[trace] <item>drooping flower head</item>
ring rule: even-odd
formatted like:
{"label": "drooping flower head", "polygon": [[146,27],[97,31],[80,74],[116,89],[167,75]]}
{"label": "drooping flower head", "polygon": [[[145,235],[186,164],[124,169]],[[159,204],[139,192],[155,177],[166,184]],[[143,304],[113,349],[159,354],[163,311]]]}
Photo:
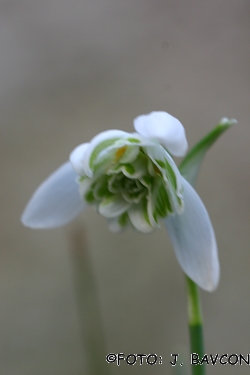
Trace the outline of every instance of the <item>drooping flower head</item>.
{"label": "drooping flower head", "polygon": [[[130,224],[138,230],[144,232],[149,232],[155,228],[159,227],[159,221],[171,214],[182,214],[184,207],[182,186],[180,173],[168,151],[159,143],[165,131],[166,139],[170,139],[170,147],[174,154],[184,154],[187,144],[183,127],[178,120],[163,112],[149,114],[160,121],[161,127],[155,137],[147,137],[147,133],[150,133],[151,129],[147,130],[148,122],[148,116],[141,116],[135,119],[135,127],[138,133],[128,133],[117,130],[110,130],[99,134],[91,140],[89,144],[80,145],[71,153],[70,158],[73,167],[80,178],[78,179],[80,194],[84,201],[97,206],[99,213],[108,219],[110,229],[116,231]],[[173,121],[179,135],[173,140],[167,133],[171,134]],[[169,120],[172,119],[172,125]]]}
{"label": "drooping flower head", "polygon": [[147,233],[160,226],[161,220],[165,223],[172,241],[177,258],[185,273],[201,287],[211,291],[217,286],[219,278],[219,267],[215,237],[209,217],[203,204],[196,192],[191,186],[181,175],[171,155],[176,156],[184,156],[187,150],[187,142],[183,126],[177,119],[165,112],[154,112],[137,117],[134,121],[135,133],[129,133],[119,130],[108,130],[97,135],[90,142],[79,145],[70,155],[70,160],[51,175],[36,191],[27,206],[22,217],[23,224],[33,228],[46,228],[64,225],[78,215],[86,205],[95,205],[99,213],[108,219],[110,230],[118,231],[130,225],[141,232]]}

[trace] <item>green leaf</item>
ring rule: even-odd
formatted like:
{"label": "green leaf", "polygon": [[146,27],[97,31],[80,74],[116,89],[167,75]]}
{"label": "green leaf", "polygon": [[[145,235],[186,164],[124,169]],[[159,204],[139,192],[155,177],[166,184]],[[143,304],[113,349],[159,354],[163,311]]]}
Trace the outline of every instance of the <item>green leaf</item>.
{"label": "green leaf", "polygon": [[235,119],[222,118],[218,125],[202,139],[191,149],[183,160],[179,167],[180,172],[183,176],[190,184],[194,186],[195,184],[200,167],[207,150],[211,147],[214,143],[228,128],[237,123]]}

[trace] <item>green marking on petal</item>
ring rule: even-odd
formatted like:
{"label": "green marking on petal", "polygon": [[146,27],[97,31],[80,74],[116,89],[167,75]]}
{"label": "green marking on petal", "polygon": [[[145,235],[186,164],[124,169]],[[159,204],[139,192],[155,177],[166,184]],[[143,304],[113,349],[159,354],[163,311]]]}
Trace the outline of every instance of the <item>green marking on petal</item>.
{"label": "green marking on petal", "polygon": [[133,165],[129,164],[125,164],[127,165],[124,165],[125,169],[129,176],[133,175],[135,172],[135,167],[134,169]]}
{"label": "green marking on petal", "polygon": [[166,159],[165,167],[167,171],[167,175],[170,182],[174,189],[175,190],[177,190],[177,182],[175,173],[171,166]]}
{"label": "green marking on petal", "polygon": [[94,197],[98,200],[99,200],[105,197],[109,197],[112,193],[109,191],[108,186],[108,176],[104,175],[92,186],[93,192]]}
{"label": "green marking on petal", "polygon": [[139,203],[143,197],[147,194],[147,191],[144,189],[142,189],[138,191],[124,191],[123,190],[122,195],[125,200],[126,201],[130,203]]}
{"label": "green marking on petal", "polygon": [[158,188],[155,205],[157,213],[160,217],[164,217],[163,218],[167,216],[168,212],[172,212],[172,208],[170,202],[169,197],[165,188],[164,184],[160,184],[160,185]]}
{"label": "green marking on petal", "polygon": [[165,168],[165,162],[162,160],[155,160],[156,162],[161,168]]}
{"label": "green marking on petal", "polygon": [[127,140],[132,143],[141,143],[140,140],[139,140],[135,138],[128,138]]}
{"label": "green marking on petal", "polygon": [[156,172],[154,168],[155,165],[154,165],[150,159],[148,159],[148,163],[147,167],[149,175],[153,177],[153,178],[156,177]]}
{"label": "green marking on petal", "polygon": [[148,203],[147,199],[143,199],[142,202],[143,215],[146,222],[150,225],[151,225],[150,222],[148,214]]}
{"label": "green marking on petal", "polygon": [[115,137],[117,138],[109,139],[108,139],[102,142],[96,146],[91,155],[89,163],[91,169],[93,170],[95,165],[95,162],[101,152],[107,148],[113,145],[119,138]]}
{"label": "green marking on petal", "polygon": [[123,227],[127,225],[129,221],[128,213],[126,212],[120,216],[118,220],[118,223]]}
{"label": "green marking on petal", "polygon": [[93,194],[93,191],[88,191],[85,195],[84,197],[87,202],[90,203],[94,203],[96,200]]}
{"label": "green marking on petal", "polygon": [[144,186],[148,188],[152,187],[154,181],[153,177],[147,175],[143,177],[140,180],[140,181]]}

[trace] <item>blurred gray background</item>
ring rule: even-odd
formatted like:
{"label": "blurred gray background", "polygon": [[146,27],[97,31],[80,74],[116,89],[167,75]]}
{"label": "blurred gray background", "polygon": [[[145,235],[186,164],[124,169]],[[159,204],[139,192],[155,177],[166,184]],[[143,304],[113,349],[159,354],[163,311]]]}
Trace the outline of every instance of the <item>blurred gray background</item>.
{"label": "blurred gray background", "polygon": [[[211,294],[203,292],[202,297],[205,321],[206,353],[250,353],[250,298],[249,206],[250,158],[249,98],[250,90],[250,5],[248,0],[177,1],[173,0],[53,0],[33,1],[1,0],[0,5],[0,40],[1,178],[0,321],[0,374],[7,375],[77,375],[86,373],[74,287],[70,236],[75,227],[83,228],[98,289],[104,331],[107,343],[107,352],[142,353],[156,353],[163,357],[163,365],[148,366],[111,365],[112,374],[174,374],[169,362],[171,353],[188,350],[188,340],[185,287],[183,275],[177,263],[164,227],[151,235],[142,235],[129,231],[119,235],[110,233],[103,218],[91,209],[81,215],[77,221],[66,228],[51,230],[35,231],[22,227],[19,220],[22,210],[36,187],[52,172],[67,159],[70,152],[76,145],[89,140],[98,132],[112,128],[133,131],[132,120],[138,115],[155,110],[165,110],[179,119],[185,127],[190,147],[201,138],[224,116],[237,118],[239,124],[228,131],[216,144],[207,156],[198,181],[197,190],[208,208],[217,236],[221,265],[221,281],[217,291]],[[249,366],[208,366],[208,374],[249,374]]]}

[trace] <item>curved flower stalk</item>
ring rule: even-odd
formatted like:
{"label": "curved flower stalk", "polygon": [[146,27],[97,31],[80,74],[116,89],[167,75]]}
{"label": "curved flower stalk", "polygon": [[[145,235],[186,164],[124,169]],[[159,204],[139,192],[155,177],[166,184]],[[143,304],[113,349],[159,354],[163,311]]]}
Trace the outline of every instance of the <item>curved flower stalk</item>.
{"label": "curved flower stalk", "polygon": [[201,200],[193,188],[181,175],[171,156],[184,156],[187,150],[187,142],[183,126],[177,119],[164,112],[154,112],[137,117],[134,121],[135,133],[129,133],[118,130],[108,130],[97,135],[92,140],[77,147],[70,155],[70,160],[53,173],[36,191],[27,206],[22,216],[23,225],[33,228],[49,228],[63,225],[72,220],[88,205],[95,205],[99,213],[107,218],[109,227],[113,231],[119,231],[128,226],[132,227],[144,233],[148,233],[159,227],[161,222],[165,223],[175,250],[176,256],[184,272],[203,289],[211,291],[216,288],[219,278],[219,265],[215,235],[207,212]]}

